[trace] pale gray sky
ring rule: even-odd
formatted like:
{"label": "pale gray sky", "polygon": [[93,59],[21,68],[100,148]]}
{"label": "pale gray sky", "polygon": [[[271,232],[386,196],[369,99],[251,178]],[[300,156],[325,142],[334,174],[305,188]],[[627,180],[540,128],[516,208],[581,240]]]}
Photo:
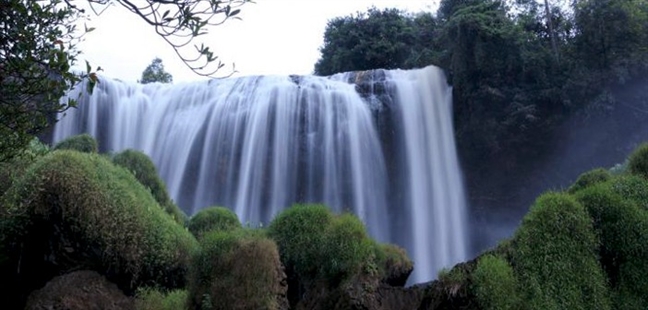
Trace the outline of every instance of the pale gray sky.
{"label": "pale gray sky", "polygon": [[[243,5],[240,16],[243,20],[231,20],[220,26],[209,28],[209,35],[200,38],[210,46],[226,65],[222,70],[223,74],[231,69],[231,64],[235,62],[238,73],[233,76],[280,74],[310,74],[319,56],[319,49],[323,41],[323,35],[327,21],[332,18],[352,14],[358,11],[364,11],[373,5],[379,8],[394,7],[414,12],[435,10],[438,2],[433,0],[255,0],[256,3]],[[142,72],[154,57],[160,57],[163,61],[166,70],[174,76],[174,82],[201,80],[206,79],[196,75],[183,64],[163,39],[158,37],[154,30],[138,17],[118,6],[108,8],[101,16],[95,16],[86,24],[97,29],[87,35],[78,48],[84,53],[79,57],[81,65],[87,59],[95,68],[98,64],[106,70],[101,74],[106,76],[134,82],[140,78]]]}

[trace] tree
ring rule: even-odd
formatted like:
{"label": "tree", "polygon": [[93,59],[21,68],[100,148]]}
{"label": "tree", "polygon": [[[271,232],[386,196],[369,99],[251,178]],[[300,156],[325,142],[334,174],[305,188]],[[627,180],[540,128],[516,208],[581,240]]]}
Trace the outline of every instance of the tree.
{"label": "tree", "polygon": [[154,82],[167,83],[172,83],[173,79],[172,75],[168,73],[164,70],[164,66],[161,59],[156,57],[147,67],[143,72],[141,78],[140,83],[145,84]]}
{"label": "tree", "polygon": [[57,114],[75,106],[75,97],[66,102],[59,102],[60,98],[85,78],[89,92],[99,81],[93,68],[86,61],[86,72],[81,74],[70,71],[79,53],[75,47],[84,34],[94,29],[90,28],[76,30],[76,20],[89,17],[81,4],[89,4],[92,11],[98,15],[111,5],[117,4],[135,14],[155,29],[156,33],[169,43],[180,58],[188,67],[199,75],[212,76],[224,66],[209,48],[203,44],[190,45],[196,38],[206,34],[209,26],[219,25],[231,18],[238,19],[239,7],[251,0],[185,0],[179,1],[157,0],[145,0],[135,3],[131,0],[2,0],[0,7],[0,161],[5,161],[19,154],[28,144],[30,140],[56,121]]}

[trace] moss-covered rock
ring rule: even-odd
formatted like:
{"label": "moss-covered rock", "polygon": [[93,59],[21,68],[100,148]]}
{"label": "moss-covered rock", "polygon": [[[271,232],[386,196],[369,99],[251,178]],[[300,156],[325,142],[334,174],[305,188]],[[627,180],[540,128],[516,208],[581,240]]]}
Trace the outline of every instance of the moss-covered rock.
{"label": "moss-covered rock", "polygon": [[598,168],[587,172],[580,175],[576,181],[568,190],[569,193],[574,193],[580,190],[597,183],[604,182],[608,180],[612,177],[611,173],[607,170],[602,168]]}
{"label": "moss-covered rock", "polygon": [[513,254],[513,265],[523,288],[522,297],[529,309],[610,309],[610,300],[605,275],[598,262],[598,241],[589,215],[583,206],[570,195],[550,192],[542,195],[537,199],[530,211],[524,218],[520,227],[515,235],[515,250]]}
{"label": "moss-covered rock", "polygon": [[96,140],[92,136],[88,134],[82,134],[80,135],[72,136],[65,139],[57,143],[53,148],[53,150],[74,150],[79,152],[88,153],[98,153],[98,144]]}
{"label": "moss-covered rock", "polygon": [[149,288],[146,288],[138,290],[135,302],[135,310],[189,310],[188,305],[188,292],[185,290],[173,290],[168,292],[164,292],[156,289]]}
{"label": "moss-covered rock", "polygon": [[594,227],[600,239],[599,255],[601,264],[606,272],[609,284],[613,291],[613,301],[616,309],[644,309],[648,304],[648,213],[637,206],[631,199],[627,199],[614,191],[615,186],[624,181],[617,180],[589,188],[578,193],[576,197],[585,207],[594,221]]}
{"label": "moss-covered rock", "polygon": [[161,209],[150,193],[129,172],[98,155],[67,151],[57,151],[43,157],[30,167],[24,177],[3,196],[4,213],[0,218],[0,236],[6,255],[0,269],[3,273],[0,283],[3,292],[14,291],[11,296],[24,294],[31,289],[42,285],[50,278],[67,270],[84,269],[95,270],[128,292],[143,284],[151,283],[170,288],[183,286],[190,256],[197,250],[197,243],[194,237]]}
{"label": "moss-covered rock", "polygon": [[491,254],[487,254],[479,258],[477,266],[472,275],[474,289],[477,300],[484,310],[515,310],[523,308],[520,300],[518,283],[512,268],[505,259]]}
{"label": "moss-covered rock", "polygon": [[180,224],[185,225],[187,218],[186,214],[175,205],[168,194],[165,184],[159,176],[155,165],[147,155],[137,150],[127,149],[113,156],[113,162],[117,165],[125,168],[133,174],[140,183],[150,190],[153,196],[159,204],[168,213],[174,217]]}
{"label": "moss-covered rock", "polygon": [[640,176],[648,180],[648,143],[643,143],[633,151],[633,153],[629,156],[628,163],[628,170],[631,174]]}
{"label": "moss-covered rock", "polygon": [[242,226],[236,214],[232,211],[223,207],[210,207],[201,210],[189,219],[188,228],[191,233],[198,238],[202,237],[203,234],[213,231],[229,231],[241,228]]}
{"label": "moss-covered rock", "polygon": [[213,310],[220,309],[226,310],[235,309],[287,309],[285,276],[275,241],[266,237],[259,231],[244,229],[230,231],[213,231],[204,235],[200,242],[201,250],[194,258],[189,283],[189,305],[191,309]]}

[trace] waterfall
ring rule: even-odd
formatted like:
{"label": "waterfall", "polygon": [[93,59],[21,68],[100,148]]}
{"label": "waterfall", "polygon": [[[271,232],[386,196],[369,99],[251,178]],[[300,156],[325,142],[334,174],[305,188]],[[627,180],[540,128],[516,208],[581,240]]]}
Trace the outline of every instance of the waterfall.
{"label": "waterfall", "polygon": [[452,127],[451,91],[441,70],[431,66],[414,70],[379,70],[339,74],[329,77],[297,76],[264,76],[233,78],[174,85],[125,83],[103,77],[91,96],[82,92],[82,86],[67,95],[79,99],[78,108],[69,110],[54,127],[54,143],[75,134],[89,133],[97,139],[102,151],[115,152],[130,148],[140,150],[150,156],[167,186],[172,199],[188,214],[194,214],[202,208],[215,205],[225,206],[235,211],[243,223],[266,224],[279,212],[295,203],[324,203],[336,211],[351,211],[363,220],[372,236],[382,242],[391,242],[406,248],[415,265],[412,281],[421,282],[434,279],[438,270],[464,260],[466,256],[465,202]]}

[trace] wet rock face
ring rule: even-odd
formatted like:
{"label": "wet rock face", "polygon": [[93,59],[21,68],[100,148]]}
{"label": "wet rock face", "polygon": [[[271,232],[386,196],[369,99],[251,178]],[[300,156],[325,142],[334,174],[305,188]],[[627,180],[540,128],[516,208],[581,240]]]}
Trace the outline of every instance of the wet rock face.
{"label": "wet rock face", "polygon": [[25,309],[28,310],[133,310],[134,306],[133,301],[129,298],[113,283],[109,282],[101,275],[93,271],[78,271],[56,277],[51,280],[41,289],[33,292],[29,295]]}

